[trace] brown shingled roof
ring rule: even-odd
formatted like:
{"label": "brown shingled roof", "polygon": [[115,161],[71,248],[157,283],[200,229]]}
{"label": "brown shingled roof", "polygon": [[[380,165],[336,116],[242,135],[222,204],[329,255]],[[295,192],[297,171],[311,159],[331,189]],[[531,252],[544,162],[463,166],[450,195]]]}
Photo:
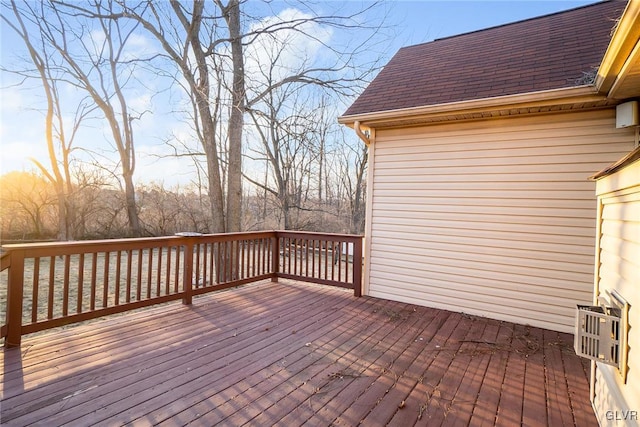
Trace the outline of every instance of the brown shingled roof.
{"label": "brown shingled roof", "polygon": [[578,86],[589,83],[588,75],[597,69],[607,48],[615,22],[625,9],[626,1],[609,1],[586,6],[562,12],[451,37],[400,49],[387,65],[346,112],[344,116],[448,103]]}

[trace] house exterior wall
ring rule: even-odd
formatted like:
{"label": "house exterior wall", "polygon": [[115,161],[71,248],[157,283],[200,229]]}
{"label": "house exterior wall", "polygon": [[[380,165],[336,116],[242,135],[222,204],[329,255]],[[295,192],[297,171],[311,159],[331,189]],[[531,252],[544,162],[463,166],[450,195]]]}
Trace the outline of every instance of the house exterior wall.
{"label": "house exterior wall", "polygon": [[587,179],[594,172],[619,159],[633,148],[633,131],[615,129],[615,111],[600,111],[556,114],[525,118],[499,118],[474,122],[396,129],[376,129],[370,156],[370,201],[368,215],[364,292],[372,296],[469,313],[566,332],[573,332],[575,303],[591,303],[593,284],[593,263],[596,211],[595,184]]}
{"label": "house exterior wall", "polygon": [[599,255],[597,259],[596,270],[595,293],[602,295],[615,290],[630,304],[629,315],[628,348],[628,368],[626,380],[616,367],[596,363],[594,407],[601,426],[640,426],[640,159],[615,173],[600,179],[597,183],[598,202],[601,206],[601,225],[598,240]]}

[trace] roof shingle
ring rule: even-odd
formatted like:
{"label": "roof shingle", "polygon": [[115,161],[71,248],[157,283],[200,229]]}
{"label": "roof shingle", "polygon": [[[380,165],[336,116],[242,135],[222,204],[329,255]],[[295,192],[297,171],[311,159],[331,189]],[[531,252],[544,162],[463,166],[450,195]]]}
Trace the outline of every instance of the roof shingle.
{"label": "roof shingle", "polygon": [[562,12],[402,48],[397,53],[346,112],[343,116],[416,107],[579,86],[590,83],[589,77],[594,75],[608,46],[615,23],[623,12],[626,2],[613,0],[594,4]]}

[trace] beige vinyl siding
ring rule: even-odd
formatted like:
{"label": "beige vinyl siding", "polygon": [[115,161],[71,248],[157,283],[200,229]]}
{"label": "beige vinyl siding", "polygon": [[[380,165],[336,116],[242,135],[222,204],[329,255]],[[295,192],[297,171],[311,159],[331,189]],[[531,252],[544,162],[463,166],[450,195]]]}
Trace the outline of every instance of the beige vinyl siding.
{"label": "beige vinyl siding", "polygon": [[[594,406],[601,425],[606,426],[637,426],[640,415],[640,341],[640,160],[618,172],[598,181],[597,188],[599,197],[602,204],[599,263],[597,267],[597,281],[596,288],[602,296],[615,289],[630,305],[628,343],[628,370],[626,382],[615,367],[598,364],[596,372]],[[636,410],[635,419],[622,419],[627,412]],[[613,411],[613,419],[607,419],[607,411]]]}
{"label": "beige vinyl siding", "polygon": [[592,297],[595,230],[595,184],[586,178],[618,159],[633,147],[633,133],[629,130],[616,130],[614,112],[608,111],[573,113],[525,118],[498,119],[468,123],[385,130],[377,129],[372,156],[372,192],[368,231],[369,243],[365,291],[374,296],[476,314],[568,332],[573,330],[575,303],[590,303]]}

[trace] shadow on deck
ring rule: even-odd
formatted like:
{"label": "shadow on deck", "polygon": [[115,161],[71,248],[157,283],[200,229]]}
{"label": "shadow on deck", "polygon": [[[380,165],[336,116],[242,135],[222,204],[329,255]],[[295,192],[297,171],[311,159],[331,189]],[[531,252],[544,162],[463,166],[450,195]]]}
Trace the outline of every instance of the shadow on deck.
{"label": "shadow on deck", "polygon": [[354,298],[352,291],[284,280],[279,283],[263,282],[200,296],[188,307],[178,302],[23,339],[22,348],[2,349],[3,400],[0,404],[0,422],[10,425],[121,425],[283,425],[359,425],[499,425],[598,426],[588,398],[588,364],[573,354],[571,335],[484,318],[366,297]]}

